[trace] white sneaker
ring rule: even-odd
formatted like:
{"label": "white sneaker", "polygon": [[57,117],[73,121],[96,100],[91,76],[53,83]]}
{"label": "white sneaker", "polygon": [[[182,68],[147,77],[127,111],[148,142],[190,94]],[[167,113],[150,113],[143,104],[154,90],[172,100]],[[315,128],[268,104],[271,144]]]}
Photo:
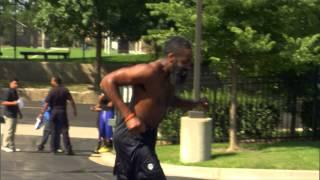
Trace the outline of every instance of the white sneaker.
{"label": "white sneaker", "polygon": [[61,149],[57,149],[57,152],[62,153],[65,151]]}
{"label": "white sneaker", "polygon": [[7,152],[14,152],[14,150],[8,147],[1,147],[1,150]]}
{"label": "white sneaker", "polygon": [[14,151],[16,152],[20,152],[22,150],[18,148],[15,148]]}

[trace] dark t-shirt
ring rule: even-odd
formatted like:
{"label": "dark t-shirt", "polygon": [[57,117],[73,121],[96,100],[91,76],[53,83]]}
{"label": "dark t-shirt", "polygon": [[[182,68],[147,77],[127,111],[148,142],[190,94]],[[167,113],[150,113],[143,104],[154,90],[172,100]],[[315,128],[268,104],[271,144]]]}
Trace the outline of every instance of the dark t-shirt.
{"label": "dark t-shirt", "polygon": [[66,110],[67,102],[67,100],[71,100],[71,95],[68,89],[62,86],[58,86],[53,88],[52,88],[49,93],[45,100],[48,104],[51,109],[53,110],[58,109]]}
{"label": "dark t-shirt", "polygon": [[[15,118],[17,118],[17,116],[19,109],[18,105],[14,105],[16,106],[5,106],[4,111],[4,115],[8,117]],[[4,97],[3,100],[6,101],[17,101],[19,98],[18,94],[16,90],[17,89],[13,89],[9,88],[7,92],[6,92]]]}
{"label": "dark t-shirt", "polygon": [[114,108],[110,107],[107,106],[110,101],[108,97],[106,96],[105,96],[101,99],[100,104],[101,109],[106,111],[109,110],[114,110],[112,109]]}

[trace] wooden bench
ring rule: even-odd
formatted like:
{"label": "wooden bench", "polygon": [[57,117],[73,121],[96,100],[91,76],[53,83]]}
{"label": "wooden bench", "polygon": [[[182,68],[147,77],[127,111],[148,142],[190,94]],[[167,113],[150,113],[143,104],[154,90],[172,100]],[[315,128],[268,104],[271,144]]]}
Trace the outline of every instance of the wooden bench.
{"label": "wooden bench", "polygon": [[27,51],[23,51],[19,53],[22,55],[23,55],[25,60],[28,60],[28,56],[33,55],[40,55],[44,56],[44,59],[47,60],[48,60],[48,56],[63,56],[64,60],[67,60],[69,56],[70,52],[43,52]]}

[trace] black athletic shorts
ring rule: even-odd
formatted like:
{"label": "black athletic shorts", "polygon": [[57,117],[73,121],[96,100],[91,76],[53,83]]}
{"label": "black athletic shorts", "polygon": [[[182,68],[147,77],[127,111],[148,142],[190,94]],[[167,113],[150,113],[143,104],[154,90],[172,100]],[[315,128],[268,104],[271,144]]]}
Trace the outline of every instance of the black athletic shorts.
{"label": "black athletic shorts", "polygon": [[137,135],[130,133],[124,123],[120,122],[117,126],[114,133],[113,138],[114,145],[116,152],[116,160],[115,164],[114,173],[117,177],[118,180],[165,180],[166,178],[160,165],[160,163],[155,152],[155,146],[157,133],[157,129],[148,129],[145,133]]}

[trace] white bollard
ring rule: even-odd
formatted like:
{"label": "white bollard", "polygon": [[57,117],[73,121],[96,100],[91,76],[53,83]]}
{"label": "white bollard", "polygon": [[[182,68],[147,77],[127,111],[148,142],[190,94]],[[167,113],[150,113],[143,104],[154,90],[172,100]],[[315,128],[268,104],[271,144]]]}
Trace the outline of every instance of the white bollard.
{"label": "white bollard", "polygon": [[[199,112],[189,112],[189,116],[181,117],[180,141],[180,161],[184,163],[193,163],[208,160],[211,158],[212,128],[212,122],[211,118],[208,118],[199,116]],[[191,115],[194,114],[194,116]]]}

